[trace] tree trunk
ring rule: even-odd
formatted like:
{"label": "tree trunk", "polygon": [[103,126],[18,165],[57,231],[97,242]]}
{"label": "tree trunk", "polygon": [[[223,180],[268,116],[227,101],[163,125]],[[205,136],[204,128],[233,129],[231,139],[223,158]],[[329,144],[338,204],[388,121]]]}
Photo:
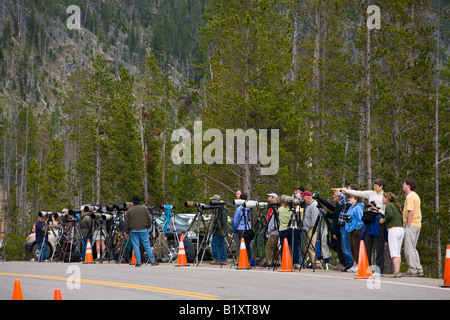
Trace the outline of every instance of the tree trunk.
{"label": "tree trunk", "polygon": [[440,215],[439,175],[439,83],[439,72],[440,68],[439,64],[440,44],[440,25],[441,3],[439,0],[438,11],[437,36],[436,44],[437,48],[436,57],[436,86],[435,109],[435,153],[434,157],[435,163],[435,200],[436,222],[437,229],[436,232],[437,258],[437,263],[438,275],[441,280],[442,276],[442,268],[441,245],[441,230],[439,221]]}
{"label": "tree trunk", "polygon": [[370,139],[371,121],[371,67],[370,65],[371,61],[370,48],[371,50],[370,37],[370,30],[371,29],[367,28],[367,40],[366,63],[366,108],[365,112],[366,116],[365,123],[366,155],[366,162],[367,184],[367,188],[371,190],[372,182],[372,174],[371,143]]}
{"label": "tree trunk", "polygon": [[139,124],[142,154],[143,160],[143,180],[144,196],[145,204],[150,205],[149,201],[148,184],[147,162],[146,158],[147,152],[147,146],[145,142],[144,135],[144,119],[143,110],[141,110],[140,115],[140,120]]}

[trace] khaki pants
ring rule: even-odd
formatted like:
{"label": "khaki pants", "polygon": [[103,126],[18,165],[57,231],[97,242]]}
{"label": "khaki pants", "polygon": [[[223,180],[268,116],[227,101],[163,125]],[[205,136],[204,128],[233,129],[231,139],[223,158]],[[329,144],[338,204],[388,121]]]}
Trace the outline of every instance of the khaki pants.
{"label": "khaki pants", "polygon": [[[316,259],[315,247],[317,238],[317,229],[315,233],[313,236],[312,235],[312,229],[308,230],[308,239],[304,239],[306,240],[306,244],[307,246],[309,242],[311,243],[309,247],[308,248],[308,253],[310,258],[311,264],[312,265],[313,264],[315,259]],[[321,266],[320,260],[316,260],[316,266]],[[312,237],[312,239],[311,240],[311,235]]]}
{"label": "khaki pants", "polygon": [[279,236],[277,235],[270,235],[267,242],[265,246],[265,252],[264,263],[271,264],[272,264],[279,260],[279,252],[278,248],[279,244]]}
{"label": "khaki pants", "polygon": [[407,264],[409,267],[409,271],[416,273],[418,272],[422,273],[423,269],[421,265],[420,260],[419,254],[416,248],[417,243],[419,236],[421,228],[410,226],[409,228],[405,228],[404,237],[404,253]]}

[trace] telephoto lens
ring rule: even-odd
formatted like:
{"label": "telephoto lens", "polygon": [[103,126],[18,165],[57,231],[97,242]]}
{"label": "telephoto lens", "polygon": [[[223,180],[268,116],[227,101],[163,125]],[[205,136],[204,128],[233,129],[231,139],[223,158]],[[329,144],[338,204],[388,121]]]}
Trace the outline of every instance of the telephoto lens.
{"label": "telephoto lens", "polygon": [[242,205],[244,204],[246,200],[240,199],[234,199],[233,201],[233,205],[235,206]]}
{"label": "telephoto lens", "polygon": [[266,202],[262,202],[251,200],[247,200],[244,204],[243,206],[246,208],[253,208],[257,207],[262,208],[267,207],[268,203]]}
{"label": "telephoto lens", "polygon": [[205,204],[201,203],[198,203],[190,201],[186,201],[185,203],[185,207],[191,208],[198,207],[203,207],[201,206]]}

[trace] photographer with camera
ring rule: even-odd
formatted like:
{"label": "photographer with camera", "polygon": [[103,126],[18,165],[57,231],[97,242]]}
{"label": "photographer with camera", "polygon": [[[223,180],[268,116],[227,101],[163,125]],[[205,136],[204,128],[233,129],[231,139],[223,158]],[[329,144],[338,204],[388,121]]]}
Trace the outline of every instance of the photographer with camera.
{"label": "photographer with camera", "polygon": [[[241,239],[244,238],[246,249],[247,254],[249,262],[250,262],[252,258],[251,247],[251,241],[253,240],[254,234],[252,228],[252,212],[250,208],[246,208],[242,205],[237,205],[235,213],[233,219],[232,228],[233,226],[233,231],[236,235],[236,241],[239,245],[241,243]],[[247,200],[247,194],[241,192],[240,197],[241,200]]]}
{"label": "photographer with camera", "polygon": [[384,270],[384,259],[385,237],[386,228],[384,223],[379,222],[384,218],[385,206],[383,203],[383,197],[385,182],[383,179],[376,179],[373,184],[373,190],[358,191],[358,190],[340,189],[344,192],[350,195],[362,198],[367,199],[368,203],[366,210],[364,212],[362,220],[364,221],[363,238],[370,266],[372,263],[372,248],[375,247],[376,255],[376,264],[382,274]]}
{"label": "photographer with camera", "polygon": [[302,256],[300,250],[301,236],[299,228],[293,228],[294,224],[294,221],[290,221],[294,213],[290,209],[290,202],[292,202],[293,198],[287,195],[282,195],[280,199],[281,205],[278,211],[280,224],[279,229],[279,236],[281,248],[281,252],[283,252],[284,240],[286,237],[290,248],[290,252],[292,256],[293,269],[298,270],[302,262]]}
{"label": "photographer with camera", "polygon": [[35,224],[35,228],[36,236],[35,234],[36,243],[38,244],[39,248],[39,253],[38,262],[46,261],[47,259],[47,248],[48,238],[47,225],[45,221],[46,217],[42,215],[43,216],[39,215],[37,220]]}
{"label": "photographer with camera", "polygon": [[[307,233],[310,245],[307,249],[311,263],[307,267],[312,269],[315,260],[315,268],[321,269],[322,267],[320,263],[316,258],[315,245],[317,238],[317,231],[313,235],[313,231],[316,221],[320,214],[317,201],[312,197],[312,193],[309,191],[304,191],[302,194],[302,198],[306,201],[306,206],[304,210],[303,225],[303,230]],[[317,226],[318,229],[322,226]]]}
{"label": "photographer with camera", "polygon": [[140,198],[137,196],[133,196],[132,203],[133,201],[133,206],[129,208],[125,215],[124,226],[125,236],[126,240],[131,239],[131,241],[136,261],[136,267],[141,267],[141,261],[140,244],[142,244],[149,260],[152,266],[159,265],[155,261],[150,245],[148,229],[151,227],[152,221],[149,210],[146,206],[140,204]]}
{"label": "photographer with camera", "polygon": [[[345,267],[340,271],[345,272],[349,270],[349,269],[353,267],[353,258],[352,254],[350,241],[349,234],[345,227],[346,223],[349,219],[347,213],[351,205],[350,206],[349,200],[346,194],[341,191],[340,192],[341,188],[331,188],[337,196],[339,200],[339,204],[342,208],[339,214],[338,220],[338,224],[340,228],[341,243],[341,247],[345,258]],[[350,184],[346,190],[357,190],[359,189],[358,185],[354,184]]]}
{"label": "photographer with camera", "polygon": [[270,267],[274,265],[278,261],[279,255],[278,249],[279,243],[279,229],[280,225],[278,209],[280,199],[277,194],[273,193],[269,194],[267,199],[269,204],[267,227],[268,240],[265,246],[265,254],[264,259],[261,265],[262,268],[266,267]]}
{"label": "photographer with camera", "polygon": [[330,248],[337,252],[339,263],[344,267],[341,270],[346,267],[348,263],[347,264],[346,257],[342,249],[342,245],[340,229],[341,229],[339,222],[340,213],[342,212],[343,206],[339,202],[339,192],[335,190],[332,196],[336,204],[334,211],[327,211],[326,214],[327,218],[332,219],[331,232]]}
{"label": "photographer with camera", "polygon": [[83,239],[83,243],[82,258],[83,262],[85,259],[85,257],[88,239],[92,245],[92,236],[93,222],[91,217],[90,216],[89,207],[87,206],[81,206],[82,210],[81,212],[80,223],[81,234]]}
{"label": "photographer with camera", "polygon": [[[227,254],[226,241],[225,239],[228,233],[228,217],[227,210],[222,207],[217,210],[216,215],[212,229],[211,249],[214,260],[210,263],[215,265],[228,264]],[[214,200],[220,201],[220,195],[215,195],[209,199]]]}
{"label": "photographer with camera", "polygon": [[96,249],[96,253],[97,255],[95,259],[96,261],[100,260],[101,256],[105,251],[106,247],[106,239],[107,237],[106,222],[103,218],[102,220],[102,214],[98,211],[96,217],[93,221],[94,228],[93,239]]}

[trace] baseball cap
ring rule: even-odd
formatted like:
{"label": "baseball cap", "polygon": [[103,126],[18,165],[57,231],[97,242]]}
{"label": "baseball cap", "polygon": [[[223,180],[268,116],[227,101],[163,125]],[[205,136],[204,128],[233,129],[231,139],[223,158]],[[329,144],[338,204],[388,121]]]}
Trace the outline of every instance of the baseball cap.
{"label": "baseball cap", "polygon": [[266,195],[276,198],[279,196],[275,193],[270,193]]}
{"label": "baseball cap", "polygon": [[309,191],[304,191],[301,196],[304,198],[304,197],[308,196],[312,197],[312,193]]}
{"label": "baseball cap", "polygon": [[210,196],[210,200],[219,200],[222,198],[218,195],[215,195],[211,197]]}

